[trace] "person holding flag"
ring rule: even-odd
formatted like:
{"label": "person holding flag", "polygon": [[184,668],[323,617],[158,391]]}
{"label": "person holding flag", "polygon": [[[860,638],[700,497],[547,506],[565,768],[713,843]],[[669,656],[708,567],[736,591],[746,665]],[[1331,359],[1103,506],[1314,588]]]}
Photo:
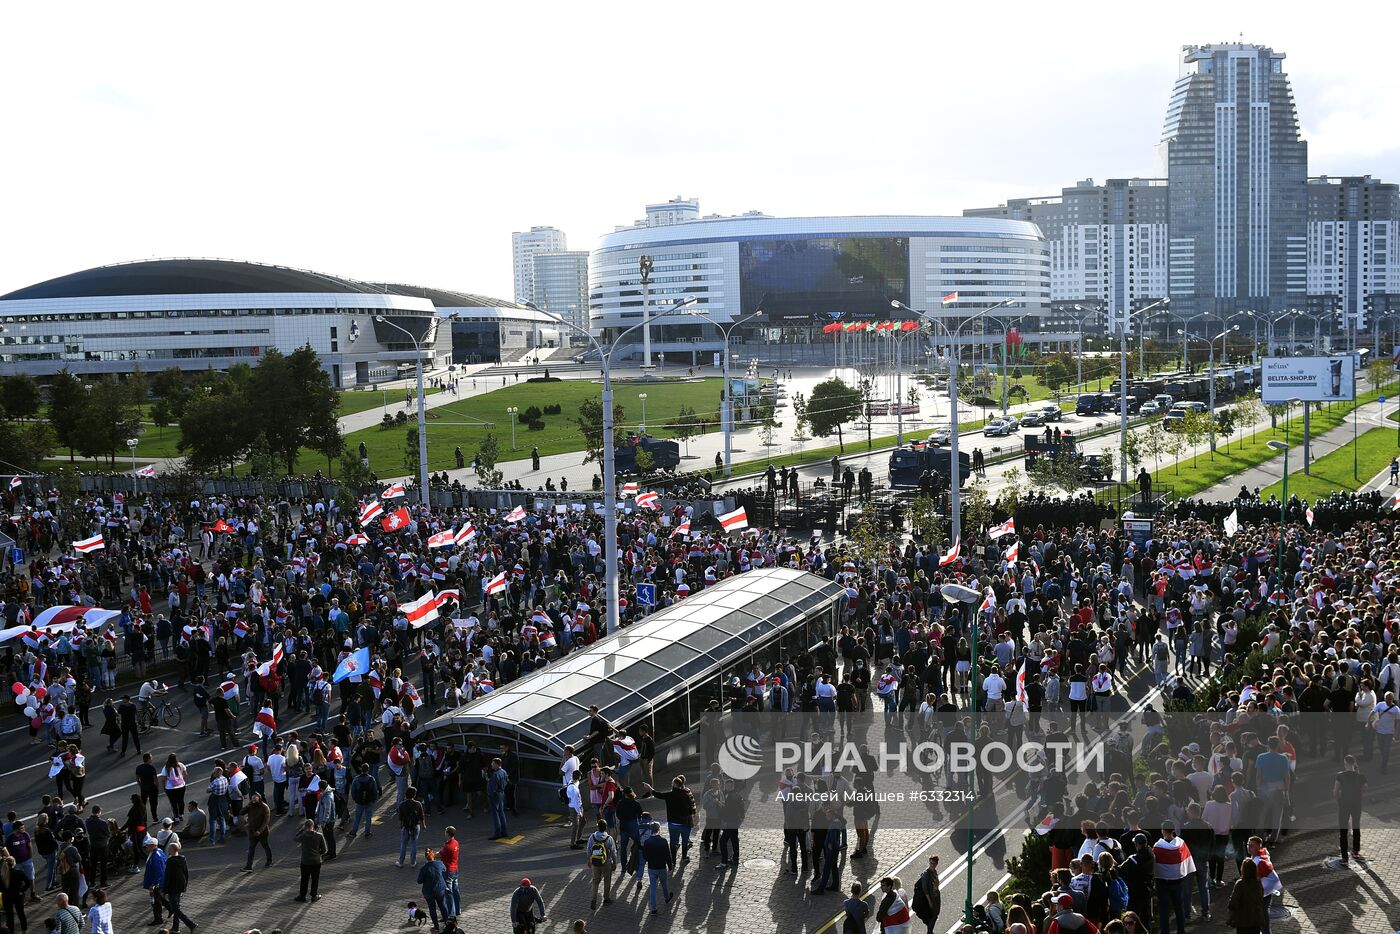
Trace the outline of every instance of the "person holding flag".
{"label": "person holding flag", "polygon": [[368,647],[363,647],[343,658],[333,674],[332,682],[337,684],[348,678],[355,677],[358,681],[359,677],[365,675],[370,669],[370,651]]}

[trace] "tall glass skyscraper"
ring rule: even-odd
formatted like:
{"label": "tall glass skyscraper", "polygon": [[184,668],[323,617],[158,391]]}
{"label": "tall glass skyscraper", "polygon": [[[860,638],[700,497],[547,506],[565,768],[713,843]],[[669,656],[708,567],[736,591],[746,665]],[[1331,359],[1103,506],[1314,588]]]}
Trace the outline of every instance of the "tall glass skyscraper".
{"label": "tall glass skyscraper", "polygon": [[1305,292],[1307,225],[1307,145],[1300,137],[1295,103],[1283,64],[1284,54],[1253,44],[1184,46],[1182,60],[1184,72],[1175,85],[1167,115],[1162,141],[1170,191],[1169,224],[1170,234],[1169,287],[1174,312],[1226,316],[1240,310],[1279,310],[1297,302]]}

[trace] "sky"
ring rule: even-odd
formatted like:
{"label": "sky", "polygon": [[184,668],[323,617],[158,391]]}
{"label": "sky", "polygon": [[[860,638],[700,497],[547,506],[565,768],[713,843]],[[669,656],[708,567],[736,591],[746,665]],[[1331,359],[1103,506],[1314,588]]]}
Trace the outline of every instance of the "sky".
{"label": "sky", "polygon": [[702,213],[838,214],[951,214],[1021,196],[1052,194],[1079,179],[1161,174],[1156,146],[1183,45],[1244,40],[1284,51],[1314,174],[1368,174],[1400,181],[1400,102],[1392,69],[1393,37],[1371,4],[1331,3],[1325,16],[1303,4],[1183,1],[1168,6],[1094,2],[969,4],[863,2],[539,3],[140,3],[5,4],[0,10],[0,293],[91,266],[156,257],[215,256],[295,266],[366,280],[388,280],[511,297],[510,233],[541,224],[565,230],[571,249],[592,249],[599,236],[642,216],[646,202],[699,197]]}

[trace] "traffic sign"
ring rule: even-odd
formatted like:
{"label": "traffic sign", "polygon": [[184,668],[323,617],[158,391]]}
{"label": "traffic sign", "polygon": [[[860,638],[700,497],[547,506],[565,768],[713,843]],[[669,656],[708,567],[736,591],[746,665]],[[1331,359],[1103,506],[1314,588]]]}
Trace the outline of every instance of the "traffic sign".
{"label": "traffic sign", "polygon": [[641,605],[647,607],[654,607],[656,604],[656,585],[653,583],[638,583],[636,587],[637,602]]}

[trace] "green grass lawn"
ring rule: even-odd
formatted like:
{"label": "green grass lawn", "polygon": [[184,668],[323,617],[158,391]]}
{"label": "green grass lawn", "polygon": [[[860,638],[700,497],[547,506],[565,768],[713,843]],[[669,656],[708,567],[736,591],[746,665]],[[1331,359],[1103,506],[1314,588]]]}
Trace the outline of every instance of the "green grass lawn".
{"label": "green grass lawn", "polygon": [[[1296,445],[1301,443],[1302,418],[1301,405],[1293,409],[1291,420],[1280,419],[1277,428],[1265,427],[1239,440],[1219,439],[1214,454],[1205,445],[1196,456],[1186,455],[1174,465],[1153,472],[1153,480],[1172,486],[1176,498],[1190,497],[1219,483],[1233,475],[1257,466],[1282,454],[1267,446],[1269,440],[1286,440]],[[1355,405],[1351,403],[1334,403],[1324,409],[1314,410],[1309,419],[1311,433],[1315,436],[1343,424]],[[1364,405],[1374,401],[1382,393],[1373,390],[1358,396],[1357,404]]]}
{"label": "green grass lawn", "polygon": [[[582,438],[576,424],[579,403],[588,398],[601,396],[601,384],[586,380],[570,380],[547,383],[521,383],[428,410],[428,468],[432,471],[455,468],[454,449],[460,445],[468,464],[488,432],[495,435],[501,449],[500,461],[528,458],[535,445],[542,456],[582,450]],[[694,409],[699,416],[719,411],[720,378],[691,381],[614,382],[614,402],[624,413],[615,430],[619,439],[640,425],[644,408],[638,393],[646,392],[646,417],[649,434],[668,438],[673,433],[661,426],[676,416],[683,405]],[[378,426],[350,433],[345,440],[352,453],[364,441],[372,469],[384,477],[403,473],[407,425],[383,431]],[[556,404],[562,406],[562,414],[546,416],[544,430],[531,432],[518,422],[515,430],[516,450],[511,452],[511,418],[506,412],[507,407],[522,409]],[[325,459],[313,454],[303,454],[296,471],[307,473],[326,468]]]}
{"label": "green grass lawn", "polygon": [[[405,407],[403,388],[397,388],[383,391],[354,390],[339,392],[339,415],[344,416],[384,407],[387,399],[388,409],[391,413]],[[442,391],[439,387],[425,387],[425,396],[433,395]],[[410,398],[414,397],[414,389],[409,387]],[[417,411],[411,400],[408,406]]]}
{"label": "green grass lawn", "polygon": [[[1300,467],[1289,472],[1288,495],[1315,501],[1337,490],[1355,491],[1388,467],[1390,462],[1400,451],[1397,447],[1395,432],[1387,428],[1374,428],[1361,435],[1356,442],[1351,442],[1312,462],[1310,475],[1303,474]],[[1263,489],[1260,497],[1266,499],[1273,495],[1282,496],[1282,481]],[[1354,463],[1358,465],[1354,472]]]}

